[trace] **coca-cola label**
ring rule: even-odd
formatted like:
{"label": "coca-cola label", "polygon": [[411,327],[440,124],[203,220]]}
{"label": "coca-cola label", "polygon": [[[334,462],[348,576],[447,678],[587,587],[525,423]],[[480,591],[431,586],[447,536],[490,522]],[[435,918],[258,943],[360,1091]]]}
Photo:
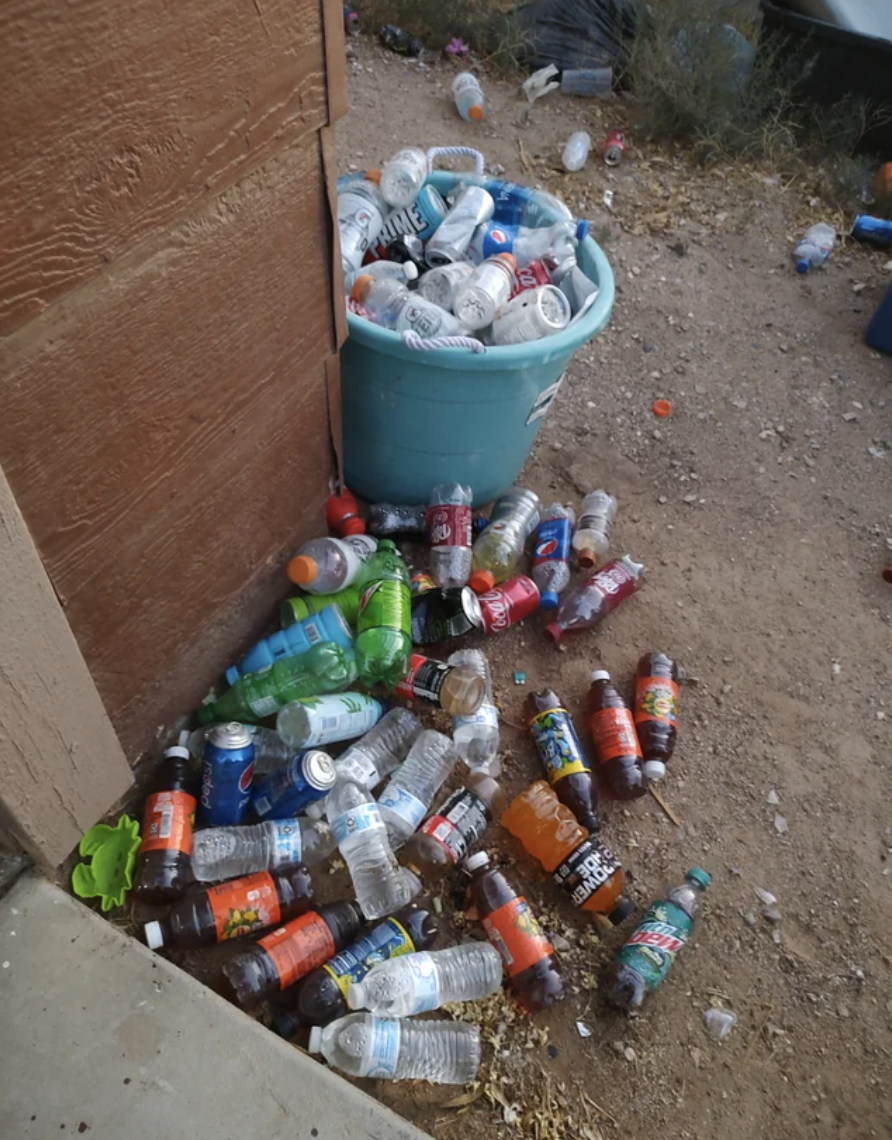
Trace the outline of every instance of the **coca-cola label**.
{"label": "coca-cola label", "polygon": [[540,595],[538,588],[530,578],[521,575],[502,585],[480,596],[479,600],[484,630],[488,634],[502,631],[523,620],[538,608]]}
{"label": "coca-cola label", "polygon": [[438,505],[427,508],[427,528],[430,547],[461,547],[470,548],[472,544],[472,512],[470,506],[458,505]]}
{"label": "coca-cola label", "polygon": [[514,284],[509,299],[513,299],[521,293],[551,283],[551,277],[544,263],[540,260],[536,260],[516,269]]}
{"label": "coca-cola label", "polygon": [[549,520],[541,524],[537,530],[533,562],[533,568],[545,562],[556,561],[567,561],[569,557],[571,537],[571,524],[568,518]]}
{"label": "coca-cola label", "polygon": [[395,692],[399,695],[410,699],[414,697],[438,705],[441,691],[446,679],[453,667],[443,662],[430,659],[418,654],[413,654],[410,663],[409,673],[396,687]]}
{"label": "coca-cola label", "polygon": [[621,864],[607,847],[588,838],[576,848],[558,865],[553,874],[554,881],[562,890],[566,891],[575,905],[580,907],[621,868]]}
{"label": "coca-cola label", "polygon": [[437,812],[426,821],[420,831],[440,844],[446,852],[454,865],[464,860],[470,849],[481,838],[492,818],[491,810],[478,795],[469,789],[461,788],[452,793]]}

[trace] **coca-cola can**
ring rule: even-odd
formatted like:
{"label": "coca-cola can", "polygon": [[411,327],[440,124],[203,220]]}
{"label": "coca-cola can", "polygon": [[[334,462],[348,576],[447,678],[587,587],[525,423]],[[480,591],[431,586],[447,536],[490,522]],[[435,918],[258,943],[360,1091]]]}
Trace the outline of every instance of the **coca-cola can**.
{"label": "coca-cola can", "polygon": [[616,128],[609,132],[604,144],[603,151],[603,157],[605,164],[612,167],[618,166],[624,157],[626,140],[624,130]]}
{"label": "coca-cola can", "polygon": [[535,260],[523,266],[518,267],[515,271],[513,288],[510,295],[509,300],[528,290],[553,283],[548,269],[542,260]]}
{"label": "coca-cola can", "polygon": [[540,600],[539,590],[535,583],[528,577],[520,575],[478,597],[485,634],[497,633],[509,628],[532,614],[539,608]]}

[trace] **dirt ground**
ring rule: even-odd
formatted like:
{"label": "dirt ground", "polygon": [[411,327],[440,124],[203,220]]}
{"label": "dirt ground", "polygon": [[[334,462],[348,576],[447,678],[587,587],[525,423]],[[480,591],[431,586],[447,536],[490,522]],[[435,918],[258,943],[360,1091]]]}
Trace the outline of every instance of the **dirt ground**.
{"label": "dirt ground", "polygon": [[[591,221],[616,273],[617,301],[606,332],[578,355],[521,478],[547,502],[606,486],[621,502],[613,547],[647,563],[647,585],[598,632],[568,639],[563,653],[545,645],[535,620],[488,643],[505,718],[519,724],[525,692],[548,682],[562,695],[580,724],[590,669],[605,666],[626,686],[639,654],[660,647],[679,659],[697,682],[681,690],[680,744],[663,789],[682,826],[674,827],[651,799],[607,808],[606,835],[624,861],[636,899],[643,904],[696,863],[714,876],[698,931],[660,991],[633,1021],[604,1012],[591,990],[594,978],[628,930],[598,936],[531,864],[498,837],[488,845],[515,861],[514,873],[560,943],[571,995],[549,1015],[507,1023],[496,1009],[484,1083],[475,1102],[448,1108],[458,1089],[376,1084],[371,1091],[441,1140],[505,1137],[736,1140],[850,1140],[891,1135],[892,891],[890,635],[892,589],[880,576],[892,546],[890,386],[892,362],[864,346],[863,330],[890,279],[885,256],[847,242],[824,270],[798,279],[789,252],[804,225],[829,216],[806,185],[785,186],[768,171],[742,168],[693,169],[685,156],[639,145],[628,105],[546,97],[527,116],[515,85],[486,80],[490,113],[480,128],[460,122],[449,99],[450,64],[419,67],[363,41],[351,46],[349,114],[337,129],[342,171],[378,165],[401,144],[471,144],[513,179],[549,187]],[[559,173],[560,148],[573,129],[586,128],[599,141],[613,124],[630,128],[628,159],[613,173],[595,155],[578,176]],[[504,727],[509,787],[516,792],[540,771],[532,744],[523,734]],[[706,1036],[702,1015],[712,1002],[735,1009],[740,1022],[721,1046]],[[756,886],[773,892],[782,915],[779,925],[762,916]],[[672,416],[658,421],[649,409],[657,396],[672,401]],[[514,669],[527,670],[526,689],[511,684]],[[616,192],[612,213],[601,204],[607,187]],[[580,1018],[593,1032],[583,1040],[574,1026]]]}

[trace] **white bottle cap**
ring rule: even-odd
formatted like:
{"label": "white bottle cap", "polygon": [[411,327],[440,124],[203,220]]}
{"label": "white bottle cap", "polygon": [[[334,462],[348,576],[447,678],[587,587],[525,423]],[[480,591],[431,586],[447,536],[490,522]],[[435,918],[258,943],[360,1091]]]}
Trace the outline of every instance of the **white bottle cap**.
{"label": "white bottle cap", "polygon": [[165,749],[163,754],[165,758],[177,757],[189,760],[190,756],[190,753],[187,747],[183,747],[179,745],[175,745]]}
{"label": "white bottle cap", "polygon": [[609,672],[605,670],[597,670],[592,672],[591,678],[593,682],[597,681],[610,680]]}
{"label": "white bottle cap", "polygon": [[472,855],[465,861],[464,866],[468,872],[472,872],[477,868],[485,865],[489,863],[489,854],[485,851],[479,851]]}
{"label": "white bottle cap", "polygon": [[312,1054],[320,1053],[321,1049],[322,1037],[323,1032],[322,1027],[314,1026],[310,1032],[308,1047],[308,1052]]}
{"label": "white bottle cap", "polygon": [[363,1009],[366,1005],[366,994],[364,985],[361,983],[353,983],[348,986],[346,998],[348,1007],[352,1010]]}
{"label": "white bottle cap", "polygon": [[647,779],[654,782],[659,782],[665,777],[666,771],[666,767],[663,762],[656,760],[648,760],[643,765],[642,770]]}
{"label": "white bottle cap", "polygon": [[144,932],[146,943],[149,949],[156,950],[163,946],[164,942],[162,925],[157,921],[152,921],[144,925]]}
{"label": "white bottle cap", "polygon": [[405,262],[403,265],[403,271],[405,278],[409,281],[413,281],[417,279],[419,275],[417,266],[412,262]]}

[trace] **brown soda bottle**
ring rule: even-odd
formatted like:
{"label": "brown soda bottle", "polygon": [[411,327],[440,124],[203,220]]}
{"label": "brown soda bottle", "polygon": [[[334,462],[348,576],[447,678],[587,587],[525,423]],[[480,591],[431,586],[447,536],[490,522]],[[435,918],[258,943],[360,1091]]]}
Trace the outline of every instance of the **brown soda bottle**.
{"label": "brown soda bottle", "polygon": [[243,937],[299,916],[309,910],[315,896],[309,870],[301,863],[277,872],[262,872],[230,881],[215,887],[193,890],[173,905],[165,919],[145,924],[146,942],[150,949],[171,946],[178,949],[192,949],[205,944]]}
{"label": "brown soda bottle", "polygon": [[677,666],[671,658],[659,651],[641,656],[637,666],[634,707],[634,719],[643,760],[642,771],[649,781],[658,782],[664,778],[667,764],[673,753],[677,738],[678,675]]}
{"label": "brown soda bottle", "polygon": [[505,962],[511,988],[521,1005],[530,1012],[536,1012],[547,1008],[564,996],[563,984],[550,942],[543,934],[524,897],[516,892],[502,872],[490,866],[489,854],[478,851],[463,864],[470,875],[470,890],[472,899],[489,940],[499,952]]}
{"label": "brown soda bottle", "polygon": [[321,965],[355,939],[364,919],[356,902],[340,902],[325,905],[309,911],[268,934],[223,965],[223,972],[234,991],[238,1003],[246,1010],[289,986],[312,970]]}
{"label": "brown soda bottle", "polygon": [[193,879],[191,868],[192,832],[197,801],[193,793],[197,780],[191,769],[189,751],[186,747],[174,746],[164,750],[164,759],[152,784],[144,808],[141,832],[142,840],[138,856],[135,880],[135,895],[141,901],[152,903],[169,903],[182,896]]}
{"label": "brown soda bottle", "polygon": [[411,838],[401,853],[404,863],[419,874],[424,881],[438,880],[464,861],[494,818],[498,818],[507,802],[506,793],[496,780],[482,771],[468,774],[464,786],[452,792],[436,811],[432,813]]}
{"label": "brown soda bottle", "polygon": [[587,708],[595,755],[598,762],[598,778],[612,797],[619,800],[630,800],[646,794],[647,783],[640,765],[642,756],[631,712],[628,708],[605,670],[592,672],[592,683],[588,696]]}
{"label": "brown soda bottle", "polygon": [[598,790],[569,714],[553,690],[547,689],[542,692],[529,694],[525,707],[525,714],[530,731],[535,741],[549,780],[559,800],[569,808],[583,827],[595,835],[600,829],[601,823],[597,812],[598,802]]}

